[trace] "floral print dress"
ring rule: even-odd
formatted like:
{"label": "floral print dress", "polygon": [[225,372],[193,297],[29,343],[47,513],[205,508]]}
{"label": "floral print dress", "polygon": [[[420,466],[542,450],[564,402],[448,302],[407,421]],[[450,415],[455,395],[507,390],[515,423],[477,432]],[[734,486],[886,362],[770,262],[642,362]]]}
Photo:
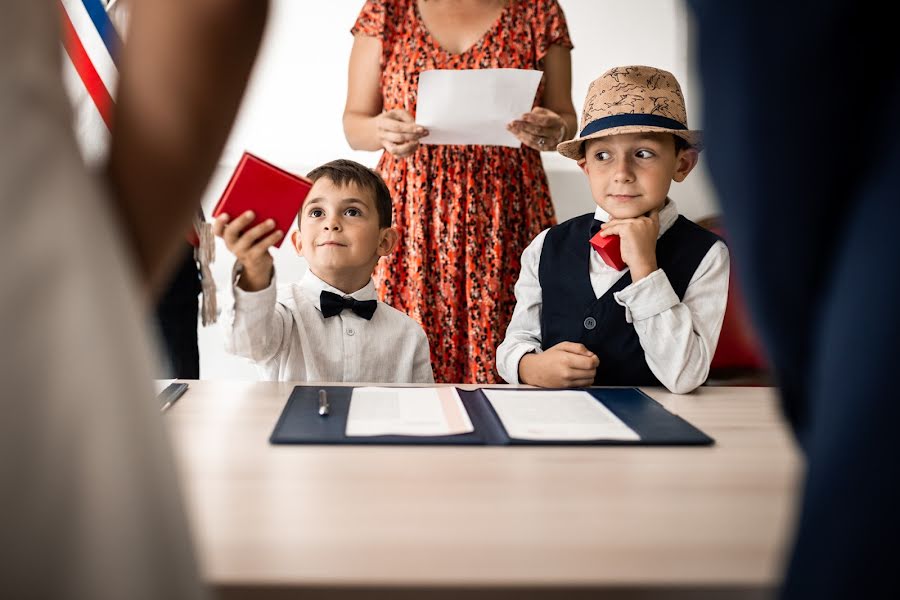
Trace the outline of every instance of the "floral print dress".
{"label": "floral print dress", "polygon": [[[494,383],[499,381],[495,366],[496,347],[502,342],[515,304],[514,287],[519,273],[521,252],[540,231],[556,223],[540,153],[527,147],[473,146],[436,146],[423,144],[410,157],[398,158],[384,151],[377,166],[394,199],[394,224],[401,236],[396,252],[380,261],[374,277],[382,300],[421,322],[429,339],[435,378],[439,382],[466,383]],[[520,68],[543,70],[543,59],[552,44],[572,48],[563,12],[555,0],[509,0],[497,20],[473,46],[458,54],[447,52],[431,37],[420,16],[416,0],[367,0],[351,32],[381,39],[383,110],[404,109],[415,116],[419,72],[435,69]],[[542,104],[543,81],[534,105]]]}

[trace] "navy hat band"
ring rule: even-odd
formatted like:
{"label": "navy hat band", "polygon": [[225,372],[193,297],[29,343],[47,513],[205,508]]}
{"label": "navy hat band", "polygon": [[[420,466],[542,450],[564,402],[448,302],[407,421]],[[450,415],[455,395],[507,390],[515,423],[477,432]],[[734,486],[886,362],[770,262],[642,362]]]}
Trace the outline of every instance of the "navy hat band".
{"label": "navy hat band", "polygon": [[687,130],[686,126],[676,120],[658,115],[642,113],[633,114],[629,113],[609,116],[594,120],[587,124],[578,136],[582,138],[597,132],[613,128],[625,126],[650,126],[678,130]]}

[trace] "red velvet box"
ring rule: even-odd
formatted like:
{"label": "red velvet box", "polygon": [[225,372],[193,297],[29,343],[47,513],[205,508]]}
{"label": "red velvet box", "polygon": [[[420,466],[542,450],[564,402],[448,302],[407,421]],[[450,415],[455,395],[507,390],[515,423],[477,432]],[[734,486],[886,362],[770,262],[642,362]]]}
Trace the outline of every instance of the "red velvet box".
{"label": "red velvet box", "polygon": [[312,186],[312,182],[305,177],[297,176],[267,162],[252,154],[244,152],[232,176],[212,214],[214,218],[225,212],[233,219],[249,210],[255,211],[255,219],[247,228],[252,227],[270,218],[275,221],[277,229],[286,234],[276,242],[275,246],[280,247]]}
{"label": "red velvet box", "polygon": [[624,269],[626,265],[622,260],[620,250],[620,238],[617,234],[601,238],[600,231],[591,238],[590,243],[592,247],[596,250],[606,264],[613,268],[620,271]]}

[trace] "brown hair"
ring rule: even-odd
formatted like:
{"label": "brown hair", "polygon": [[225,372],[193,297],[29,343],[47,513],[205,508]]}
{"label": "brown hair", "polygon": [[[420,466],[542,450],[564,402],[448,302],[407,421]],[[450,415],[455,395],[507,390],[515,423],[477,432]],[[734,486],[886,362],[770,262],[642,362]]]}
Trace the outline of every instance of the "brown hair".
{"label": "brown hair", "polygon": [[[374,196],[376,209],[379,217],[379,227],[383,229],[392,226],[392,200],[390,192],[380,175],[376,172],[355,161],[344,159],[339,159],[324,164],[314,169],[307,174],[307,178],[314,182],[323,177],[328,179],[338,186],[343,186],[352,182],[362,189],[372,192]],[[300,224],[300,216],[298,215],[298,228]]]}
{"label": "brown hair", "polygon": [[686,150],[694,147],[686,140],[680,136],[672,134],[674,138],[675,144],[675,151],[676,155],[682,150]]}

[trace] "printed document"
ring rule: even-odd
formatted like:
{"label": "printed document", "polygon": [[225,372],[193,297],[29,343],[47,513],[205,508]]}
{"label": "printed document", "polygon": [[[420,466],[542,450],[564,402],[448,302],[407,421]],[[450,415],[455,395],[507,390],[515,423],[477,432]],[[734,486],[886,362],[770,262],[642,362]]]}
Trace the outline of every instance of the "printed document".
{"label": "printed document", "polygon": [[453,435],[472,432],[474,429],[456,389],[452,387],[426,388],[402,388],[362,387],[353,389],[345,433],[349,436],[401,435],[424,436]]}
{"label": "printed document", "polygon": [[419,141],[424,144],[463,145],[490,145],[520,147],[522,143],[505,127],[512,121],[531,111],[536,92],[542,76],[542,71],[519,69],[474,69],[470,70],[433,70],[420,73],[417,98],[416,123],[428,129],[430,134]]}
{"label": "printed document", "polygon": [[591,440],[640,440],[639,436],[602,403],[585,391],[537,391],[484,389],[483,392],[490,402],[510,437],[515,439],[568,441]]}

